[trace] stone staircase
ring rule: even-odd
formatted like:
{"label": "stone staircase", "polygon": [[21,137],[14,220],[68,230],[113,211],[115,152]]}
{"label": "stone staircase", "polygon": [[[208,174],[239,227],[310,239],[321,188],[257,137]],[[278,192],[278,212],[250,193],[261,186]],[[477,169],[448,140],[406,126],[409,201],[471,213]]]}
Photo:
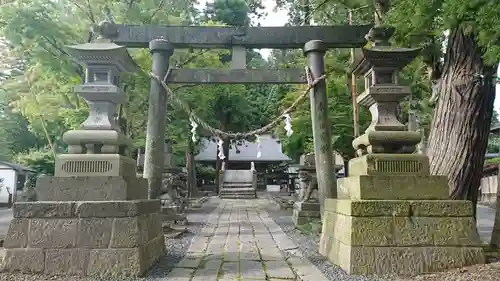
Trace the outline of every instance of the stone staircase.
{"label": "stone staircase", "polygon": [[257,198],[256,189],[257,182],[256,173],[252,170],[222,170],[221,173],[221,187],[219,193],[219,197],[225,199],[253,199]]}

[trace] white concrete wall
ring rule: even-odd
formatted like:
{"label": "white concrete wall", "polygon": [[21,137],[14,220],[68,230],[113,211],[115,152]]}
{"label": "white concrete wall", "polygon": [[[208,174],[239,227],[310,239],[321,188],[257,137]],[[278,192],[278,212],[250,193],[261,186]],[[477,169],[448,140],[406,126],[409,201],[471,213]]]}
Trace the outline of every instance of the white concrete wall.
{"label": "white concrete wall", "polygon": [[9,194],[6,189],[6,187],[9,187],[10,192],[13,193],[15,192],[15,188],[17,179],[17,173],[9,167],[0,164],[0,176],[3,180],[3,186],[0,190],[0,202],[3,203],[8,203],[8,200]]}
{"label": "white concrete wall", "polygon": [[498,187],[498,176],[496,175],[492,175],[494,176],[485,177],[481,179],[481,183],[479,196],[478,201],[484,203],[495,203]]}

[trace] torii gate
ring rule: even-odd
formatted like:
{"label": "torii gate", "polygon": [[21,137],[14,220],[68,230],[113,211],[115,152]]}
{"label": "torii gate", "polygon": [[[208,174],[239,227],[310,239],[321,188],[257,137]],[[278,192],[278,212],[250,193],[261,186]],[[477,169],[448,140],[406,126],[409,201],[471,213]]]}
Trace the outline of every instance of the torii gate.
{"label": "torii gate", "polygon": [[[102,37],[110,40],[116,44],[129,48],[149,48],[152,55],[152,73],[159,77],[164,77],[169,69],[169,60],[176,48],[233,48],[232,69],[173,69],[167,79],[166,83],[195,84],[306,84],[307,80],[302,69],[267,70],[263,69],[246,69],[245,49],[250,48],[296,49],[303,48],[312,77],[321,77],[324,73],[324,55],[329,48],[357,48],[366,44],[365,35],[371,30],[372,25],[306,26],[266,27],[221,27],[132,25],[103,22],[96,29]],[[321,81],[310,90],[310,99],[317,174],[321,200],[336,197],[331,142],[331,126],[328,121],[326,87],[325,81]],[[150,192],[154,195],[161,184],[163,165],[163,148],[155,144],[164,143],[165,131],[165,119],[167,102],[164,88],[153,78],[151,85],[149,104],[144,172],[144,177],[148,179]]]}

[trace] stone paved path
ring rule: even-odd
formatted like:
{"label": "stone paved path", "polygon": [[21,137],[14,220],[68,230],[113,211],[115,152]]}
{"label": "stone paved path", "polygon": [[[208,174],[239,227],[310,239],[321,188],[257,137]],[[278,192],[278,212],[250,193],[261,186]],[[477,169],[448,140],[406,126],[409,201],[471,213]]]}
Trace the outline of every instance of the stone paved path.
{"label": "stone paved path", "polygon": [[169,281],[256,281],[260,280],[279,281],[292,280],[313,281],[328,281],[327,277],[307,259],[303,257],[297,247],[271,218],[264,208],[269,202],[265,199],[252,200],[223,200],[215,211],[207,217],[208,221],[202,230],[194,239],[185,257],[167,276]]}

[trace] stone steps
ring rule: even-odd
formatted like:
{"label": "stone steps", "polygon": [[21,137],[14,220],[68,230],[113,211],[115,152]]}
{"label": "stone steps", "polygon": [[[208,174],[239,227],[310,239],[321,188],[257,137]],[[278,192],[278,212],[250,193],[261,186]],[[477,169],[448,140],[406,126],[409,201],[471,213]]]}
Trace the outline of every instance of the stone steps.
{"label": "stone steps", "polygon": [[225,185],[220,192],[219,197],[225,199],[252,199],[257,198],[255,189],[252,187],[243,187],[240,185],[236,187],[230,187]]}

